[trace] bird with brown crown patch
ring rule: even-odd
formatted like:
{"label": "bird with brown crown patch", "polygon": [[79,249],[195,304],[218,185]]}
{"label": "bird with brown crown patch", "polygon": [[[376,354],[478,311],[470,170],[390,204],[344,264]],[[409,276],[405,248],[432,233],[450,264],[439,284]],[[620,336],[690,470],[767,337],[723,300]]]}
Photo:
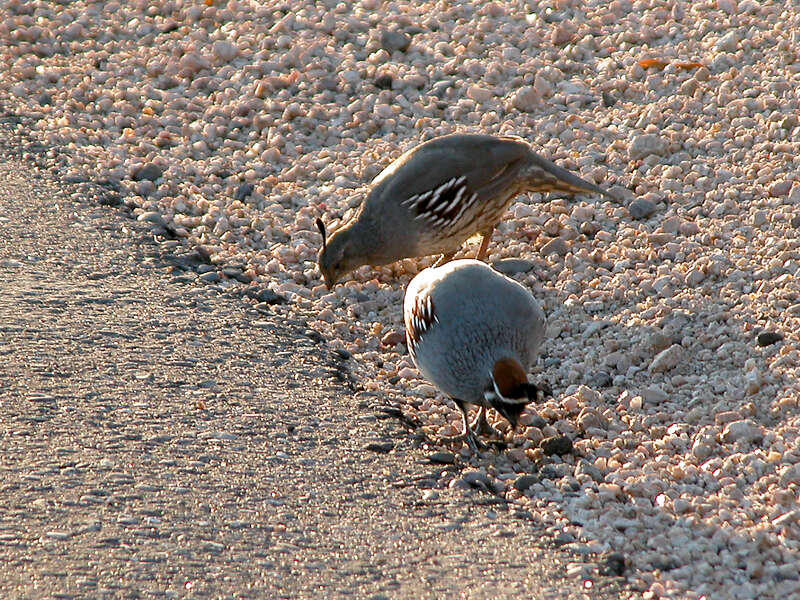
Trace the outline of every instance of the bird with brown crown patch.
{"label": "bird with brown crown patch", "polygon": [[[456,260],[439,267],[426,268],[412,280],[407,289],[404,304],[404,316],[409,353],[421,374],[451,399],[460,408],[462,419],[462,434],[443,438],[444,441],[466,441],[475,452],[481,444],[475,433],[500,434],[486,422],[486,408],[496,409],[515,429],[521,413],[529,402],[540,400],[545,390],[529,382],[526,373],[536,359],[545,331],[545,317],[537,301],[525,287],[477,260]],[[473,404],[479,407],[474,422],[468,422],[468,406]]]}

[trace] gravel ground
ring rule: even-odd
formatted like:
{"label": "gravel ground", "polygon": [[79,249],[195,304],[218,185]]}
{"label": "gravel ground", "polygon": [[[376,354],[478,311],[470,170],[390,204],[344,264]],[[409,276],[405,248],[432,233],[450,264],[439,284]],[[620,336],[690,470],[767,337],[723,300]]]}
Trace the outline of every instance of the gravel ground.
{"label": "gravel ground", "polygon": [[109,198],[101,189],[66,192],[18,160],[0,157],[0,275],[5,283],[0,303],[0,598],[462,598],[545,597],[616,599],[627,586],[623,579],[599,575],[620,565],[613,556],[587,556],[564,550],[534,515],[504,500],[454,456],[437,455],[421,436],[410,434],[386,404],[352,383],[345,360],[325,344],[298,313],[288,317],[254,310],[238,296],[196,280],[191,257],[164,242],[157,246],[148,230],[119,208],[99,207],[96,200]]}
{"label": "gravel ground", "polygon": [[[359,203],[369,180],[394,157],[421,140],[456,130],[519,134],[557,162],[619,192],[621,202],[531,197],[513,204],[490,249],[490,258],[534,291],[549,315],[549,335],[534,376],[550,381],[556,397],[531,411],[503,454],[473,458],[475,469],[501,497],[538,518],[577,552],[618,551],[630,558],[634,585],[648,597],[780,598],[800,593],[800,437],[798,332],[800,328],[800,215],[800,7],[798,3],[754,0],[444,4],[419,2],[293,3],[182,4],[10,2],[0,7],[0,38],[8,68],[0,74],[0,104],[29,119],[28,158],[61,170],[67,179],[115,189],[141,221],[207,259],[198,276],[230,292],[265,285],[288,302],[271,308],[277,316],[308,310],[310,327],[349,358],[352,376],[369,392],[397,403],[431,435],[453,433],[458,416],[415,371],[402,343],[401,299],[406,282],[428,261],[405,261],[382,269],[361,269],[345,284],[328,293],[313,262],[320,242],[312,220],[320,214],[333,226]],[[574,450],[560,456],[541,440],[560,434],[571,437]],[[466,448],[451,448],[469,461]]]}

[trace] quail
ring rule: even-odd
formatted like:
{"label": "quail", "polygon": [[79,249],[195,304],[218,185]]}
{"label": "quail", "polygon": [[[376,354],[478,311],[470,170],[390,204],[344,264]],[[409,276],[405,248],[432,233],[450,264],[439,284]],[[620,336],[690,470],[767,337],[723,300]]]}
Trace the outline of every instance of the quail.
{"label": "quail", "polygon": [[484,234],[477,258],[484,259],[494,228],[514,198],[524,192],[595,193],[610,197],[602,188],[584,180],[538,155],[523,139],[477,134],[453,134],[432,139],[404,153],[381,172],[372,182],[371,189],[354,218],[327,238],[323,222],[317,218],[317,225],[323,235],[323,246],[318,257],[319,268],[329,289],[345,275],[363,265],[385,265],[404,258],[442,254],[439,265],[449,260],[467,239],[477,232]]}
{"label": "quail", "polygon": [[[492,430],[485,421],[485,408],[494,408],[515,428],[519,416],[529,402],[540,399],[549,390],[529,382],[526,373],[534,361],[544,337],[546,320],[539,303],[525,287],[478,260],[462,259],[422,270],[408,285],[404,301],[404,318],[409,352],[420,373],[454,401],[462,413],[462,434],[444,439],[448,441],[466,440],[473,452],[482,445],[475,434]],[[467,405],[476,405],[480,408],[473,425],[468,422]]]}

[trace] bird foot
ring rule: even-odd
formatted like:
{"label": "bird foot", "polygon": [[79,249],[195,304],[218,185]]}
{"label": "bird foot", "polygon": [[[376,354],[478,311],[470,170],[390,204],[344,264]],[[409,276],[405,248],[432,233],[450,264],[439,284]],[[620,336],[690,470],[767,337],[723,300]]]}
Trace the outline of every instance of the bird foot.
{"label": "bird foot", "polygon": [[485,419],[477,423],[472,423],[471,427],[477,435],[483,435],[491,438],[495,438],[502,441],[505,437],[505,434],[491,425]]}
{"label": "bird foot", "polygon": [[475,434],[470,430],[467,432],[451,436],[439,436],[439,443],[445,443],[462,442],[466,441],[471,450],[474,454],[478,454],[482,450],[486,450],[490,447],[481,440],[475,436]]}

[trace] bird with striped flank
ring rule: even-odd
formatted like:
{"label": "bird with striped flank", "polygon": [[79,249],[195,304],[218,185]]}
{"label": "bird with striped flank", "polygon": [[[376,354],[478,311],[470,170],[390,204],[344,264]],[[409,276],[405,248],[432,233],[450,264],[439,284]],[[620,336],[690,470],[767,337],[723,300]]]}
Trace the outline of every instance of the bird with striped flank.
{"label": "bird with striped flank", "polygon": [[317,225],[323,237],[323,246],[317,259],[326,285],[329,289],[348,273],[363,265],[380,266],[405,258],[441,254],[438,264],[449,261],[467,239],[478,232],[484,236],[476,258],[484,260],[494,228],[515,197],[526,192],[577,194],[594,193],[612,198],[604,189],[586,181],[536,154],[526,142],[518,138],[475,134],[453,134],[432,139],[402,154],[373,180],[370,191],[354,217],[329,237],[321,220],[317,218]]}
{"label": "bird with striped flank", "polygon": [[[524,286],[499,273],[483,262],[471,259],[461,259],[423,270],[408,285],[404,302],[404,317],[409,353],[421,374],[455,402],[462,414],[462,434],[446,437],[443,441],[466,441],[474,452],[485,445],[475,436],[480,433],[500,434],[485,421],[486,408],[496,409],[515,429],[520,414],[528,403],[541,400],[548,388],[529,383],[526,373],[535,361],[545,333],[546,320],[539,303]],[[467,412],[469,404],[479,406],[475,420],[470,425]]]}

